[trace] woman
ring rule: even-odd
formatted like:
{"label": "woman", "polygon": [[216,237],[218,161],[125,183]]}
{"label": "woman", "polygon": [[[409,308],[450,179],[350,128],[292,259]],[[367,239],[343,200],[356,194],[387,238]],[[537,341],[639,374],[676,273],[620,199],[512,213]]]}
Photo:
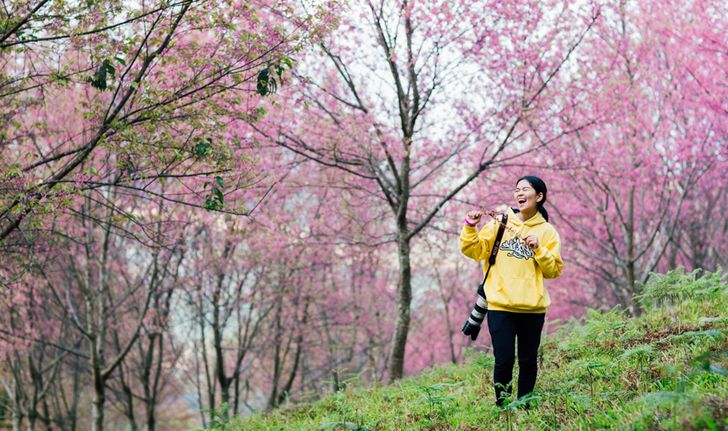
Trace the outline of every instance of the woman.
{"label": "woman", "polygon": [[[548,214],[543,206],[547,198],[547,187],[539,177],[527,176],[518,179],[514,193],[517,208],[508,210],[507,228],[503,234],[495,263],[489,272],[485,284],[488,311],[487,320],[495,357],[494,380],[497,405],[502,407],[504,399],[511,395],[511,384],[515,355],[515,343],[518,339],[518,359],[519,363],[518,398],[522,398],[534,390],[537,372],[537,354],[546,311],[551,302],[543,283],[543,278],[557,278],[561,273],[563,264],[560,254],[560,239],[558,233],[548,221]],[[478,232],[476,228],[483,215],[480,210],[468,211],[460,237],[461,252],[472,259],[485,262],[485,268],[498,230],[498,221],[494,220],[487,224]]]}

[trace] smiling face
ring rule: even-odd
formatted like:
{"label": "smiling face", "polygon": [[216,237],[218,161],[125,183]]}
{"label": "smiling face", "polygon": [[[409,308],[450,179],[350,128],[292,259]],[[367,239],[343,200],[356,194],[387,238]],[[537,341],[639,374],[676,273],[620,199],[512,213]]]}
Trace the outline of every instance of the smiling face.
{"label": "smiling face", "polygon": [[537,210],[537,203],[543,199],[543,193],[538,193],[526,179],[519,181],[514,192],[514,198],[517,204],[519,211],[523,214],[533,215]]}

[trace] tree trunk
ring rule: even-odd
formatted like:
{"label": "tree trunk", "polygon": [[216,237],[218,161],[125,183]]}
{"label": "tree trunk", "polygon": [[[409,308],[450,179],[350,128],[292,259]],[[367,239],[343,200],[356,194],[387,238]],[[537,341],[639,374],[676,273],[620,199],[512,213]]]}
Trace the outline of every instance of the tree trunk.
{"label": "tree trunk", "polygon": [[123,365],[119,367],[120,380],[123,394],[126,399],[125,406],[125,414],[129,422],[129,427],[131,431],[138,431],[139,429],[136,418],[134,408],[134,398],[131,387],[127,382],[124,376],[124,370]]}
{"label": "tree trunk", "polygon": [[21,413],[16,409],[13,409],[12,418],[12,430],[15,431],[21,431],[21,426],[23,417]]}
{"label": "tree trunk", "polygon": [[155,407],[154,403],[148,403],[146,407],[147,427],[148,431],[155,431],[156,429],[156,420]]}
{"label": "tree trunk", "polygon": [[[163,350],[164,344],[164,338],[162,334],[155,334],[150,337],[150,344],[147,362],[147,370],[145,373],[145,383],[146,401],[145,406],[147,429],[149,431],[156,431],[156,408],[157,398],[159,394],[159,381],[162,371],[162,365],[164,354]],[[157,343],[157,361],[155,375],[152,382],[150,382],[151,378],[148,374],[151,367],[155,343]]]}
{"label": "tree trunk", "polygon": [[80,372],[77,368],[73,368],[72,399],[68,417],[69,419],[69,427],[66,429],[70,431],[75,431],[77,427],[78,419],[78,408],[80,400],[81,386],[80,376]]}
{"label": "tree trunk", "polygon": [[104,410],[105,398],[105,386],[101,375],[101,371],[98,367],[94,367],[93,372],[93,385],[94,391],[92,405],[92,431],[103,431]]}
{"label": "tree trunk", "polygon": [[444,301],[445,313],[446,325],[448,337],[448,341],[451,358],[451,362],[454,364],[457,364],[457,356],[455,352],[454,339],[454,332],[452,327],[450,324],[449,301]]}
{"label": "tree trunk", "polygon": [[275,332],[274,358],[273,368],[272,387],[267,406],[267,410],[270,410],[276,407],[276,402],[278,398],[278,388],[282,371],[281,346],[283,332],[281,322],[282,302],[282,298],[278,297],[276,301],[274,322]]}
{"label": "tree trunk", "polygon": [[630,313],[635,316],[639,314],[640,311],[633,297],[636,293],[636,266],[635,249],[635,189],[633,186],[630,190],[629,195],[627,221],[627,249],[626,264],[627,288],[629,294],[625,297],[627,307]]}
{"label": "tree trunk", "polygon": [[395,331],[391,345],[389,379],[390,383],[401,378],[403,375],[406,345],[410,322],[410,307],[412,298],[411,283],[410,248],[408,233],[405,225],[405,229],[401,229],[398,238],[399,275],[397,303],[397,317],[395,327]]}
{"label": "tree trunk", "polygon": [[[213,313],[214,317],[213,338],[215,353],[215,370],[216,378],[220,386],[220,398],[221,406],[225,405],[229,407],[230,395],[230,390],[232,379],[228,378],[225,372],[222,326],[219,314],[220,311],[216,303]],[[229,414],[229,409],[225,408],[223,412],[226,419]]]}

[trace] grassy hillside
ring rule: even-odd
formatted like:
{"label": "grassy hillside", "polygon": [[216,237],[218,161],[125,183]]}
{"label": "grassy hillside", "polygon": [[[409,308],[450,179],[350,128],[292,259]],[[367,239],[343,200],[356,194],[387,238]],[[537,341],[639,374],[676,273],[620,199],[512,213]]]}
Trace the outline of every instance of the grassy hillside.
{"label": "grassy hillside", "polygon": [[640,300],[646,312],[638,318],[629,318],[617,311],[602,313],[591,311],[582,321],[569,323],[543,341],[539,375],[534,396],[535,408],[524,410],[520,402],[511,403],[503,412],[496,408],[491,384],[493,361],[491,354],[470,354],[465,364],[438,367],[393,385],[368,388],[350,388],[314,403],[274,411],[266,414],[220,422],[211,428],[218,430],[506,430],[618,429],[647,430],[728,430],[728,288],[725,275],[709,274],[697,280],[694,274],[674,271],[666,275],[657,276],[646,286]]}

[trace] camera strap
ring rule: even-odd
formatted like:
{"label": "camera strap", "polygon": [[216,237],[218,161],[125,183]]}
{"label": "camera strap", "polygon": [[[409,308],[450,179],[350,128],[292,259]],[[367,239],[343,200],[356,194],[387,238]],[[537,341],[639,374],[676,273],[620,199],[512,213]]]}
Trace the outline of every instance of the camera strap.
{"label": "camera strap", "polygon": [[488,275],[491,268],[496,262],[496,258],[500,245],[508,219],[507,213],[502,214],[502,221],[499,226],[495,241],[490,254],[488,261],[489,265],[483,280],[478,289],[478,293],[482,295],[485,299],[484,285]]}

